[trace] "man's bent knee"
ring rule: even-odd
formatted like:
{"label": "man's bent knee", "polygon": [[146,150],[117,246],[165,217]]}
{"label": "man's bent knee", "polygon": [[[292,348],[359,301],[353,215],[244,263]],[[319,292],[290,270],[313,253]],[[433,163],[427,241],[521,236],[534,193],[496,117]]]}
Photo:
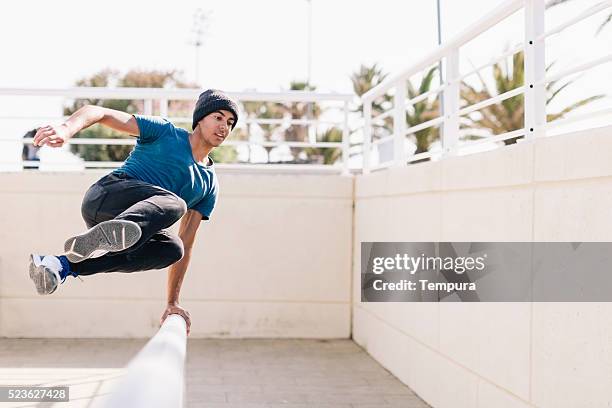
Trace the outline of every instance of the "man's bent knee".
{"label": "man's bent knee", "polygon": [[170,205],[166,206],[166,210],[171,216],[175,220],[179,220],[187,211],[187,205],[184,200],[178,197],[175,197]]}
{"label": "man's bent knee", "polygon": [[169,264],[167,265],[171,265],[182,259],[184,255],[184,248],[181,239],[176,239],[167,244],[164,248],[163,252],[163,256]]}

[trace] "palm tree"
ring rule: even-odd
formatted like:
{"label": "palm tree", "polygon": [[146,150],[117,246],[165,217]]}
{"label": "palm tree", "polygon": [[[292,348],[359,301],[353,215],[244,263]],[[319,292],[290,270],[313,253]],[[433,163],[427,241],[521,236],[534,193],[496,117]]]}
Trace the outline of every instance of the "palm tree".
{"label": "palm tree", "polygon": [[[357,71],[353,73],[350,77],[353,87],[355,93],[360,97],[368,91],[383,82],[388,75],[376,63],[371,66],[361,65]],[[380,104],[373,103],[373,114],[375,107],[379,108]]]}
{"label": "palm tree", "polygon": [[[350,77],[355,94],[360,97],[368,91],[383,82],[388,75],[376,63],[371,66],[361,65],[357,71],[353,73]],[[371,111],[373,116],[380,114],[387,110],[391,107],[392,96],[385,94],[373,101]],[[373,133],[378,134],[377,130],[385,130],[386,135],[392,131],[392,119],[388,117],[384,119],[382,123],[380,121],[373,124]],[[359,112],[363,112],[363,106],[359,105],[355,110]]]}
{"label": "palm tree", "polygon": [[[321,115],[321,108],[317,103],[311,102],[289,102],[285,103],[265,102],[244,102],[243,106],[248,118],[269,119],[307,119],[311,120],[316,119]],[[308,134],[309,126],[300,124],[290,124],[287,128],[282,131],[282,140],[296,142],[304,142],[308,140]],[[297,81],[292,81],[289,86],[289,91],[313,91],[317,88],[307,82]],[[259,127],[264,131],[264,140],[270,140],[275,132],[284,125],[274,124],[260,124]],[[295,159],[292,161],[300,161],[297,158],[297,151],[301,149],[292,147],[290,150],[292,155]],[[271,150],[276,147],[264,147],[269,155]],[[308,157],[305,161],[311,161]]]}
{"label": "palm tree", "polygon": [[[320,116],[321,110],[320,106],[316,103],[312,102],[292,102],[294,103],[279,104],[278,109],[292,119],[305,119],[312,120],[316,119]],[[285,141],[294,141],[303,142],[308,140],[309,125],[297,125],[291,124],[285,131]],[[292,81],[290,84],[289,90],[294,91],[312,91],[316,90],[316,87],[311,85],[307,82],[297,81]]]}
{"label": "palm tree", "polygon": [[[342,150],[338,148],[322,148],[307,148],[305,151],[311,161],[317,162],[323,164],[334,164],[342,156]],[[343,137],[343,133],[341,129],[334,127],[332,127],[317,137],[318,141],[323,142],[341,142]]]}
{"label": "palm tree", "polygon": [[[106,87],[110,86],[127,87],[148,87],[161,88],[165,87],[184,88],[192,88],[197,85],[183,80],[180,72],[174,70],[170,71],[146,70],[131,70],[122,75],[116,70],[104,69],[91,76],[77,80],[75,85],[81,87]],[[70,145],[71,152],[88,161],[121,161],[125,160],[134,147],[128,145]],[[144,108],[143,100],[97,99],[76,99],[71,105],[64,107],[64,115],[70,115],[83,106],[89,104],[101,106],[130,113],[142,112]],[[78,133],[74,138],[124,138],[125,136],[118,132],[99,125],[95,125]],[[169,101],[168,108],[169,115],[176,116],[189,116],[193,108],[193,101]],[[231,146],[223,146],[221,150],[216,153],[217,158],[230,158],[236,155]],[[191,132],[191,123],[176,123]],[[227,150],[222,155],[223,150]]]}
{"label": "palm tree", "polygon": [[[406,119],[409,126],[415,126],[419,124],[435,118],[439,116],[439,102],[438,98],[429,98],[418,102],[408,108],[406,115]],[[415,154],[428,151],[430,146],[435,140],[439,138],[439,131],[438,127],[433,126],[414,133],[416,148]],[[407,94],[409,99],[414,98],[430,90],[437,67],[433,67],[425,73],[417,89],[408,80],[407,89]]]}
{"label": "palm tree", "polygon": [[[463,127],[481,129],[486,129],[495,135],[524,128],[524,95],[516,95],[497,104],[491,105],[471,114],[464,118]],[[512,56],[512,69],[508,65],[508,60],[493,65],[493,79],[495,86],[495,92],[490,91],[482,76],[478,74],[482,87],[479,91],[463,81],[461,85],[461,96],[466,105],[471,105],[482,101],[524,85],[524,54],[521,50]],[[547,122],[562,118],[569,113],[605,95],[596,95],[581,100],[570,105],[558,112],[547,115]],[[550,103],[556,96],[574,81],[568,81],[562,84],[557,81],[552,81],[547,84],[545,88],[548,95],[546,104]],[[520,137],[503,140],[506,145],[515,143]],[[478,136],[467,136],[472,139],[481,137]],[[554,64],[550,64],[546,69],[548,71]]]}
{"label": "palm tree", "polygon": [[[352,74],[351,79],[355,93],[360,97],[369,90],[381,83],[388,76],[375,64],[369,67],[362,65],[358,71]],[[407,124],[411,127],[435,118],[439,115],[439,102],[434,99],[428,99],[416,103],[407,110],[406,117]],[[433,127],[418,131],[414,134],[415,142],[417,148],[414,154],[428,151],[430,144],[439,137],[439,132],[437,128]],[[417,88],[409,80],[407,83],[407,95],[411,99],[430,90],[437,67],[434,67],[425,72]],[[392,107],[392,95],[386,94],[372,102],[372,115],[374,116],[384,112]],[[376,136],[383,136],[392,133],[393,129],[393,117],[387,117],[381,122],[373,123],[373,134]],[[361,106],[357,110],[362,111]]]}
{"label": "palm tree", "polygon": [[[278,104],[272,102],[244,101],[242,106],[247,118],[251,120],[256,119],[282,119],[283,115],[282,111],[278,109]],[[270,140],[271,136],[279,126],[274,124],[258,124],[259,128],[263,131],[264,140]],[[236,140],[248,140],[252,129],[251,124],[249,123],[246,130],[237,135],[232,135],[232,138]],[[269,146],[264,146],[269,159],[270,151],[274,148]]]}

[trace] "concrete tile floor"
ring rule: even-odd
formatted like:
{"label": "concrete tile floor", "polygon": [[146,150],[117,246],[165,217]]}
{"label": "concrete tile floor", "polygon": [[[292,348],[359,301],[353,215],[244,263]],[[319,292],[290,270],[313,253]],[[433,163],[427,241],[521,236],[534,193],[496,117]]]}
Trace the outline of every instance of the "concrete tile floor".
{"label": "concrete tile floor", "polygon": [[[189,339],[187,349],[185,406],[191,408],[201,407],[214,408],[375,408],[423,408],[428,406],[406,387],[350,340],[279,340],[275,339],[219,340]],[[26,403],[18,404],[0,403],[0,407],[70,407],[81,408],[97,406],[110,391],[123,372],[123,368],[145,343],[145,340],[99,339],[0,339],[0,385],[69,385],[71,402],[67,403]]]}

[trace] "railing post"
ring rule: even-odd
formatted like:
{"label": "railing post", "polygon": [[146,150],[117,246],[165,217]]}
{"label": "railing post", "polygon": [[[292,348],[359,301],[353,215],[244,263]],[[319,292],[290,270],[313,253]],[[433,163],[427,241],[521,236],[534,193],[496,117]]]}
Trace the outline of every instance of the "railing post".
{"label": "railing post", "polygon": [[160,100],[160,116],[166,118],[168,117],[168,99],[165,98]]}
{"label": "railing post", "polygon": [[144,102],[144,114],[147,115],[152,115],[153,113],[153,103],[152,99],[145,99]]}
{"label": "railing post", "polygon": [[371,115],[372,107],[372,102],[369,100],[363,100],[363,112],[364,122],[363,133],[364,137],[363,144],[363,173],[366,174],[370,172],[371,147],[372,139]]}
{"label": "railing post", "polygon": [[394,120],[393,124],[394,136],[393,140],[394,142],[394,167],[406,166],[405,148],[404,148],[406,132],[406,86],[405,79],[400,79],[396,85],[394,99]]}
{"label": "railing post", "polygon": [[458,116],[460,96],[459,69],[459,50],[455,47],[446,57],[446,67],[445,71],[446,84],[446,88],[443,92],[444,116],[442,139],[443,150],[445,155],[451,155],[455,154],[458,146],[459,126],[459,116]]}
{"label": "railing post", "polygon": [[545,77],[545,49],[544,40],[536,40],[540,35],[544,33],[544,17],[545,9],[544,0],[525,0],[525,11],[524,68],[525,74],[524,111],[525,139],[530,139],[536,137],[544,136],[546,121],[546,96],[545,85],[543,81]]}
{"label": "railing post", "polygon": [[348,124],[348,119],[349,109],[348,104],[350,103],[345,99],[343,109],[343,118],[342,141],[342,175],[349,175],[349,158],[350,138]]}

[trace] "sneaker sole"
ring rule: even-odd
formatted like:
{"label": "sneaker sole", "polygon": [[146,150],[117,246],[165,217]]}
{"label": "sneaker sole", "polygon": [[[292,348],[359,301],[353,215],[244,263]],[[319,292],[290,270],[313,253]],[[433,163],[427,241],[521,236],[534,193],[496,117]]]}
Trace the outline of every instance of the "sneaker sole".
{"label": "sneaker sole", "polygon": [[131,247],[138,242],[142,233],[140,227],[135,222],[124,220],[111,220],[100,223],[84,233],[68,239],[65,243],[64,248],[67,257],[70,262],[76,263],[81,262],[91,257],[93,253],[101,251],[104,253],[121,251]]}
{"label": "sneaker sole", "polygon": [[49,268],[43,265],[36,265],[33,255],[30,255],[29,275],[31,280],[34,282],[37,291],[39,295],[47,295],[52,293],[56,290],[59,285],[57,278]]}

